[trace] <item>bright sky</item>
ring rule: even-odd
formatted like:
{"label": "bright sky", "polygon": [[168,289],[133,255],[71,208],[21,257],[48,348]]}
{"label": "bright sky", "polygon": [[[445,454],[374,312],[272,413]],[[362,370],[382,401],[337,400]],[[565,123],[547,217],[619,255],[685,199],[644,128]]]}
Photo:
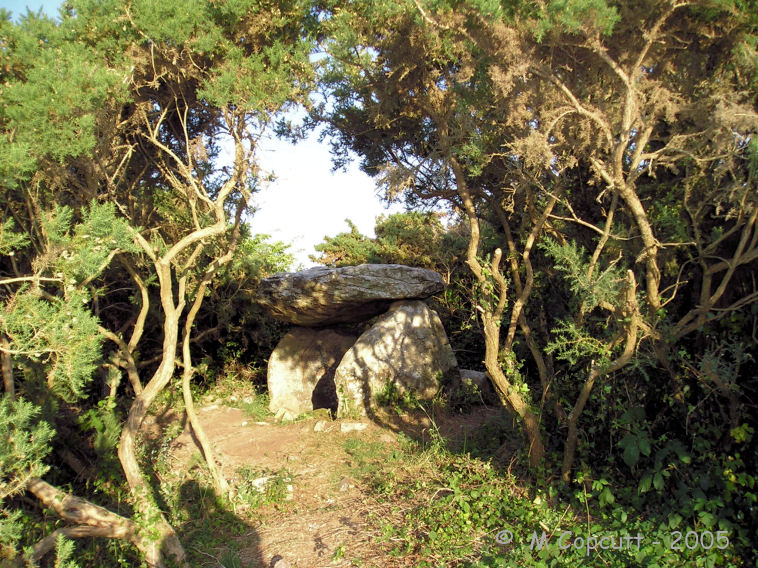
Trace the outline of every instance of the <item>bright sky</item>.
{"label": "bright sky", "polygon": [[[296,265],[310,266],[309,255],[315,252],[313,247],[328,236],[349,230],[345,218],[351,219],[362,233],[372,237],[376,216],[402,210],[397,204],[386,210],[376,193],[374,182],[360,170],[357,163],[351,163],[346,172],[340,171],[332,173],[328,143],[319,144],[315,134],[308,139],[293,145],[275,138],[264,141],[259,152],[259,162],[263,171],[275,173],[277,179],[262,189],[253,199],[257,210],[251,224],[253,232],[268,234],[275,240],[291,243]],[[60,2],[53,0],[0,0],[0,6],[12,11],[15,17],[25,13],[27,5],[36,10],[40,5],[49,16],[57,15]]]}
{"label": "bright sky", "polygon": [[278,179],[254,197],[254,203],[259,208],[252,221],[253,232],[269,234],[276,240],[293,243],[292,251],[296,257],[296,262],[312,265],[307,259],[308,255],[314,253],[314,245],[321,242],[326,235],[334,235],[348,230],[347,218],[354,222],[362,233],[373,237],[376,216],[402,210],[402,206],[394,205],[387,210],[378,197],[373,180],[359,169],[357,162],[351,163],[346,171],[332,172],[328,143],[318,143],[316,134],[308,139],[295,145],[275,139],[264,142],[259,156],[261,167],[265,170],[274,172]]}

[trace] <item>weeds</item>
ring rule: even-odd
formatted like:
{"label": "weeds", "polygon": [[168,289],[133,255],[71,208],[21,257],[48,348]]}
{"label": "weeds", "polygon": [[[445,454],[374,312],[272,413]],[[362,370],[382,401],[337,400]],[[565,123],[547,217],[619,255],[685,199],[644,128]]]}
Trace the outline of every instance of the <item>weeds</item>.
{"label": "weeds", "polygon": [[400,414],[404,412],[419,409],[420,403],[413,390],[400,390],[394,381],[387,381],[381,391],[375,395],[375,400],[377,405],[393,409],[396,413]]}
{"label": "weeds", "polygon": [[260,422],[271,416],[269,409],[269,397],[267,393],[256,393],[256,395],[245,397],[240,406],[246,415],[255,421]]}
{"label": "weeds", "polygon": [[291,498],[292,492],[292,475],[285,470],[274,471],[262,470],[247,465],[237,469],[237,481],[235,485],[236,493],[236,500],[248,509],[256,509],[262,506],[273,504],[280,504]]}

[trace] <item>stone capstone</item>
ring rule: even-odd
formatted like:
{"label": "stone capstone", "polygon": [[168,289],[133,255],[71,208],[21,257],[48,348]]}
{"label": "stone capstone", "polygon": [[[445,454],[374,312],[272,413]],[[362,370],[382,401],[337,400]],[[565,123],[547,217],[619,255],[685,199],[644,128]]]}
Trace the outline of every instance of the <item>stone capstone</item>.
{"label": "stone capstone", "polygon": [[402,301],[391,304],[386,314],[380,316],[370,328],[361,335],[352,347],[345,353],[334,374],[334,380],[339,403],[338,416],[369,413],[375,405],[376,396],[389,388],[400,395],[411,391],[418,400],[428,400],[434,397],[440,388],[441,379],[457,376],[457,362],[438,315],[422,301]]}
{"label": "stone capstone", "polygon": [[339,268],[317,267],[294,273],[282,273],[261,280],[256,300],[277,319],[302,326],[322,326],[363,321],[386,311],[392,302],[403,299],[424,299],[445,290],[441,275],[431,270],[400,265],[386,264],[366,264]]}
{"label": "stone capstone", "polygon": [[294,328],[284,336],[272,353],[269,359],[267,376],[270,401],[269,410],[281,419],[293,419],[303,413],[320,408],[336,411],[338,403],[333,377],[334,373],[344,354],[355,342],[356,336],[329,329]]}

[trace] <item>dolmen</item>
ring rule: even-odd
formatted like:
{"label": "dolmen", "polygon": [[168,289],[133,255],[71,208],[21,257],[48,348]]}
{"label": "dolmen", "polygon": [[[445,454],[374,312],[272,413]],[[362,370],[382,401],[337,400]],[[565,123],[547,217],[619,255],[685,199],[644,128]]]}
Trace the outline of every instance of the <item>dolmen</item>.
{"label": "dolmen", "polygon": [[430,270],[394,264],[365,264],[340,268],[318,267],[294,273],[280,273],[265,279],[260,284],[256,300],[276,318],[295,325],[282,339],[270,356],[267,374],[271,411],[280,419],[292,419],[303,413],[320,408],[327,408],[338,416],[370,415],[375,407],[378,394],[392,392],[401,395],[411,393],[418,400],[429,400],[437,394],[444,379],[458,376],[457,362],[438,314],[429,308],[424,300],[444,290],[444,282],[439,274]]}

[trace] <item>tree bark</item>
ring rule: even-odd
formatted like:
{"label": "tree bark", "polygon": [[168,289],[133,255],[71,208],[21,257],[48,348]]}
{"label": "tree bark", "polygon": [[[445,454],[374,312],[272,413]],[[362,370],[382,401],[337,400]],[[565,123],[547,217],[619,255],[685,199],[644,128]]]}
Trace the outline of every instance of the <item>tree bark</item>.
{"label": "tree bark", "polygon": [[185,565],[185,552],[174,530],[156,504],[152,492],[143,475],[136,456],[135,441],[143,421],[150,406],[157,396],[170,381],[174,373],[176,352],[178,338],[179,318],[183,305],[174,306],[170,268],[167,263],[157,261],[155,265],[158,272],[161,300],[164,312],[164,326],[163,359],[151,379],[131,405],[126,422],[121,434],[118,455],[138,511],[151,525],[142,529],[145,532],[156,534],[158,538],[145,536],[149,543],[143,552],[149,565],[159,567],[164,566],[161,548],[164,547],[178,565]]}
{"label": "tree bark", "polygon": [[77,526],[60,528],[33,546],[32,561],[37,562],[55,546],[55,541],[60,534],[73,538],[80,538],[94,536],[123,539],[130,541],[141,551],[150,566],[165,567],[160,557],[160,550],[156,556],[154,540],[144,537],[143,530],[133,521],[79,497],[73,496],[57,488],[38,478],[34,478],[27,485],[28,491],[35,495],[45,506],[51,508],[65,521],[76,523]]}
{"label": "tree bark", "polygon": [[[529,457],[530,465],[536,468],[544,458],[545,452],[538,418],[530,406],[508,380],[499,363],[501,318],[507,301],[507,287],[500,268],[502,250],[496,249],[490,266],[491,276],[496,282],[491,294],[494,308],[488,300],[484,306],[477,306],[482,318],[485,338],[485,366],[502,403],[516,413],[523,422],[529,444]],[[459,164],[451,157],[451,163],[456,180],[457,188],[470,229],[470,235],[467,251],[467,264],[482,288],[486,288],[489,283],[477,256],[480,239],[480,226],[475,206]]]}
{"label": "tree bark", "polygon": [[215,260],[207,270],[196,291],[195,298],[185,320],[184,332],[182,344],[183,363],[182,390],[186,413],[192,429],[199,443],[213,480],[216,492],[219,497],[225,497],[228,492],[228,484],[216,464],[211,444],[203,428],[195,409],[190,386],[190,381],[194,372],[192,365],[190,345],[192,327],[204,299],[206,289],[219,268],[232,260],[239,239],[241,218],[244,208],[244,202],[239,203],[236,212],[233,232],[227,252]]}
{"label": "tree bark", "polygon": [[523,423],[529,443],[529,462],[532,467],[538,467],[544,458],[545,452],[538,418],[521,395],[515,391],[505,375],[498,360],[499,348],[500,322],[488,318],[484,323],[485,343],[485,366],[501,401],[505,406],[510,408],[519,416]]}
{"label": "tree bark", "polygon": [[10,344],[7,337],[4,334],[0,336],[0,365],[2,369],[2,373],[4,386],[4,392],[8,395],[11,400],[15,400],[15,385],[13,377],[13,369],[10,351]]}
{"label": "tree bark", "polygon": [[191,359],[190,342],[191,329],[196,315],[201,305],[207,284],[212,276],[212,274],[207,274],[197,291],[196,297],[185,322],[184,336],[182,345],[183,359],[182,391],[186,414],[191,427],[200,445],[202,453],[214,483],[214,487],[218,497],[225,497],[228,492],[228,484],[216,464],[211,444],[201,424],[195,409],[190,386],[190,380],[194,372]]}

